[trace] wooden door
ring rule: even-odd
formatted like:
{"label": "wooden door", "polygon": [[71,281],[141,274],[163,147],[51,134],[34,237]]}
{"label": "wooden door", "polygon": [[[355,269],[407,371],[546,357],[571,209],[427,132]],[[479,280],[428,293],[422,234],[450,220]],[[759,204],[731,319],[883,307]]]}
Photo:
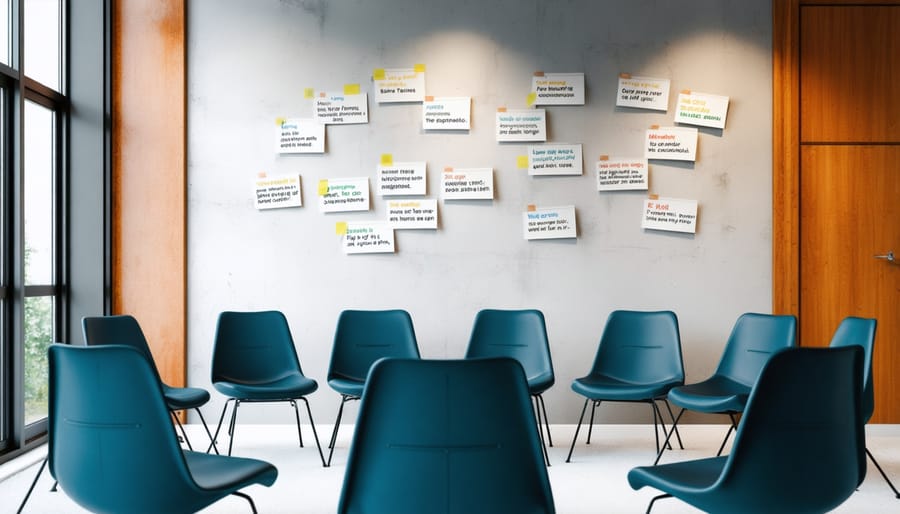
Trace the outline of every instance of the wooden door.
{"label": "wooden door", "polygon": [[[826,346],[835,328],[846,315],[877,318],[878,322],[874,361],[876,393],[874,423],[900,423],[900,11],[900,5],[803,5],[799,9],[799,245],[799,313],[801,345]],[[898,257],[894,262],[882,257],[892,251]]]}

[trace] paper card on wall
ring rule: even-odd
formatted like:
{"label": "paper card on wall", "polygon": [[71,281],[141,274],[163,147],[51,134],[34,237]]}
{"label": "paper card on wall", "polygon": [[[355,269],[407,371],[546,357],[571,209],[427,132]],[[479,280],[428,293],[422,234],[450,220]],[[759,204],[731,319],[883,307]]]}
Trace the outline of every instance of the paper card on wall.
{"label": "paper card on wall", "polygon": [[325,125],[314,119],[289,118],[281,121],[277,130],[277,152],[290,154],[295,153],[324,153],[325,133]]}
{"label": "paper card on wall", "polygon": [[619,75],[616,106],[637,108],[654,110],[667,111],[669,98],[670,80],[660,78],[623,76]]}
{"label": "paper card on wall", "polygon": [[259,177],[254,180],[255,196],[255,208],[259,210],[280,208],[287,207],[298,207],[302,206],[302,202],[300,174],[276,177]]}
{"label": "paper card on wall", "polygon": [[477,199],[493,199],[494,188],[493,183],[493,168],[470,168],[468,169],[449,169],[444,171],[441,184],[442,192],[442,198],[446,200]]}
{"label": "paper card on wall", "polygon": [[370,202],[368,178],[344,178],[328,179],[325,194],[318,196],[319,200],[320,211],[324,213],[333,212],[362,211],[368,211]]}
{"label": "paper card on wall", "polygon": [[387,202],[388,216],[388,220],[395,229],[437,229],[438,218],[437,205],[437,200],[433,199],[425,200],[392,200]]}
{"label": "paper card on wall", "polygon": [[426,195],[426,162],[394,162],[390,165],[379,164],[377,171],[377,194],[381,196],[414,195]]}
{"label": "paper card on wall", "polygon": [[427,97],[423,103],[422,110],[422,118],[423,130],[469,130],[471,126],[471,97]]}
{"label": "paper card on wall", "polygon": [[394,230],[390,223],[379,221],[370,222],[348,222],[346,231],[342,238],[343,249],[346,254],[395,253]]}
{"label": "paper card on wall", "polygon": [[666,198],[644,199],[644,208],[641,227],[647,229],[692,233],[696,233],[696,226],[698,205],[697,200]]}
{"label": "paper card on wall", "polygon": [[636,158],[622,158],[596,161],[597,185],[597,191],[640,190],[648,190],[648,164],[646,159]]}
{"label": "paper card on wall", "polygon": [[674,122],[723,129],[725,125],[729,101],[729,97],[695,92],[683,92],[679,93]]}
{"label": "paper card on wall", "polygon": [[318,121],[324,124],[353,124],[368,123],[367,94],[345,94],[341,92],[331,92],[315,98],[315,114]]}
{"label": "paper card on wall", "polygon": [[496,136],[498,142],[546,142],[546,111],[542,109],[529,109],[527,110],[513,110],[497,111],[496,116]]}
{"label": "paper card on wall", "polygon": [[543,145],[533,145],[528,147],[528,169],[529,175],[583,175],[582,144],[545,144]]}
{"label": "paper card on wall", "polygon": [[535,93],[534,100],[534,105],[584,105],[585,92],[584,73],[545,73],[539,76],[532,77],[531,91]]}
{"label": "paper card on wall", "polygon": [[660,127],[647,129],[645,139],[645,158],[649,159],[664,160],[695,161],[698,135],[698,129],[690,127]]}
{"label": "paper card on wall", "polygon": [[425,71],[416,72],[415,68],[401,68],[399,69],[378,69],[373,75],[375,95],[375,101],[379,103],[421,102],[425,95]]}
{"label": "paper card on wall", "polygon": [[523,213],[523,232],[525,240],[546,239],[577,238],[575,209],[574,205],[558,207],[538,207]]}

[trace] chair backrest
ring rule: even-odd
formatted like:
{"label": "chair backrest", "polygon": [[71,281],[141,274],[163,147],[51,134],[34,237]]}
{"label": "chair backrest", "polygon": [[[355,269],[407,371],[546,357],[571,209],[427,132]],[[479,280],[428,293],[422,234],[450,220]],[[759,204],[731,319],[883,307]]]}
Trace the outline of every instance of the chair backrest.
{"label": "chair backrest", "polygon": [[147,340],[137,320],[132,315],[113,315],[109,316],[82,317],[82,327],[85,344],[89,346],[110,345],[128,345],[142,353],[152,364],[154,361]]}
{"label": "chair backrest", "polygon": [[630,383],[641,384],[684,381],[684,372],[679,327],[676,315],[670,311],[645,312],[639,311],[616,310],[609,315],[600,341],[591,374],[604,374]]}
{"label": "chair backrest", "polygon": [[863,383],[863,415],[865,422],[869,421],[874,411],[874,388],[872,368],[873,364],[874,346],[877,320],[873,319],[854,317],[847,317],[840,324],[834,334],[830,343],[830,347],[842,347],[852,345],[857,345],[863,348],[864,356]]}
{"label": "chair backrest", "polygon": [[542,312],[534,309],[514,310],[485,309],[478,312],[475,317],[465,357],[469,358],[508,357],[516,360],[521,364],[529,383],[542,376],[552,385],[554,375],[545,321]]}
{"label": "chair backrest", "polygon": [[861,409],[863,353],[859,347],[852,346],[841,348],[793,348],[774,354],[764,368],[750,396],[730,454],[718,482],[714,487],[726,492],[727,500],[715,505],[695,505],[705,510],[744,512],[827,512],[844,501],[862,481],[866,472],[864,426]]}
{"label": "chair backrest", "polygon": [[283,377],[287,373],[302,372],[288,323],[284,315],[278,311],[240,312],[225,311],[220,313],[217,323],[212,355],[211,379],[213,383],[223,381],[253,384]]}
{"label": "chair backrest", "polygon": [[796,346],[796,318],[791,315],[775,315],[747,313],[740,316],[734,326],[717,369],[716,375],[723,376],[747,386],[752,387],[769,358],[777,351]]}
{"label": "chair backrest", "polygon": [[348,378],[364,382],[372,365],[381,358],[420,358],[418,344],[410,315],[404,310],[344,310],[338,317],[327,379]]}
{"label": "chair backrest", "polygon": [[393,359],[380,361],[372,369],[363,397],[343,483],[338,512],[436,513],[513,512],[518,514],[554,512],[553,500],[524,374],[520,365],[510,358],[463,360],[421,360]]}
{"label": "chair backrest", "polygon": [[49,463],[51,472],[68,496],[85,508],[98,512],[184,512],[197,510],[210,502],[197,501],[198,489],[189,473],[172,424],[155,371],[146,358],[132,347],[121,345],[89,347],[54,344],[49,348]]}

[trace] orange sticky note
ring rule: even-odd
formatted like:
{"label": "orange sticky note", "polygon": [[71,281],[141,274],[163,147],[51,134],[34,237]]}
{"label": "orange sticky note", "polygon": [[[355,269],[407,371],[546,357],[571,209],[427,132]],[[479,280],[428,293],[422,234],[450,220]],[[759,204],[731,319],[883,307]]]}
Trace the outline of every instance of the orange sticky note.
{"label": "orange sticky note", "polygon": [[651,200],[657,200],[659,199],[659,195],[657,194],[651,194],[647,197]]}
{"label": "orange sticky note", "polygon": [[620,78],[625,79],[631,79],[632,77],[630,73],[620,73],[619,76]]}
{"label": "orange sticky note", "polygon": [[537,97],[537,96],[536,92],[531,92],[527,95],[526,99],[526,103],[529,107],[535,104]]}
{"label": "orange sticky note", "polygon": [[444,170],[445,174],[447,172],[453,172],[454,168],[452,167],[445,167]]}
{"label": "orange sticky note", "polygon": [[527,155],[519,155],[516,160],[518,169],[527,169],[529,166],[529,160]]}
{"label": "orange sticky note", "polygon": [[601,161],[607,161],[609,160],[609,156],[605,154],[601,155],[599,157],[600,162]]}
{"label": "orange sticky note", "polygon": [[502,112],[500,113],[507,112],[507,108],[505,107],[498,107],[497,110],[497,112]]}
{"label": "orange sticky note", "polygon": [[381,68],[378,68],[373,70],[373,80],[385,80],[385,69]]}
{"label": "orange sticky note", "polygon": [[312,88],[305,88],[304,91],[304,99],[313,99],[315,94],[314,89]]}
{"label": "orange sticky note", "polygon": [[533,76],[537,77],[541,77],[545,76],[545,73],[542,71],[535,71],[533,75]]}
{"label": "orange sticky note", "polygon": [[279,117],[277,118],[276,119],[276,125],[281,126],[285,123],[286,119],[283,117]]}
{"label": "orange sticky note", "polygon": [[683,89],[681,92],[682,94],[689,95],[691,94],[691,90],[689,89]]}
{"label": "orange sticky note", "polygon": [[414,67],[414,72],[419,73],[423,73],[427,70],[425,64],[415,64]]}
{"label": "orange sticky note", "polygon": [[321,179],[318,183],[318,195],[321,196],[328,194],[329,185],[327,179]]}
{"label": "orange sticky note", "polygon": [[384,166],[392,166],[393,164],[393,159],[392,154],[382,154],[380,160],[381,165]]}
{"label": "orange sticky note", "polygon": [[424,99],[427,102],[433,102],[434,100],[434,96],[425,96]]}
{"label": "orange sticky note", "polygon": [[345,84],[343,90],[344,95],[356,95],[360,94],[360,84]]}
{"label": "orange sticky note", "polygon": [[345,235],[347,232],[347,222],[336,222],[335,227],[335,231],[337,235]]}
{"label": "orange sticky note", "polygon": [[266,178],[267,174],[267,173],[263,171],[264,172],[260,172],[257,174],[258,178]]}
{"label": "orange sticky note", "polygon": [[536,206],[533,204],[529,204],[527,207],[527,212],[532,212],[536,211]]}
{"label": "orange sticky note", "polygon": [[320,92],[319,96],[322,98],[325,98],[326,97],[326,93],[324,92]]}
{"label": "orange sticky note", "polygon": [[653,125],[651,125],[650,128],[652,130],[657,130],[661,127],[659,125],[655,124]]}

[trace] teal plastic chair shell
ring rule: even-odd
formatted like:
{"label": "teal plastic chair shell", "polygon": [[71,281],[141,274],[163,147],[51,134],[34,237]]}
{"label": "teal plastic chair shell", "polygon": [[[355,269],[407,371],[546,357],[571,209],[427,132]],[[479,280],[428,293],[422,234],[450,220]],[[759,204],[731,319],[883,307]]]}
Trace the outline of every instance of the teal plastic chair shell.
{"label": "teal plastic chair shell", "polygon": [[813,348],[793,348],[780,351],[769,359],[752,391],[730,455],[654,466],[637,467],[628,472],[628,482],[634,490],[648,485],[666,493],[652,500],[648,512],[656,499],[673,496],[707,512],[750,513],[788,513],[825,512],[835,508],[850,496],[865,477],[865,439],[860,385],[863,372],[863,351],[857,347],[831,349]]}
{"label": "teal plastic chair shell", "polygon": [[229,429],[230,438],[228,454],[231,454],[238,407],[244,402],[287,402],[294,407],[300,446],[304,445],[296,400],[302,401],[305,405],[321,460],[325,463],[307,397],[318,389],[318,383],[303,373],[287,320],[279,310],[252,312],[223,311],[218,318],[212,355],[211,378],[214,388],[228,398],[223,408],[216,431],[216,438],[220,430],[229,402],[234,402]]}
{"label": "teal plastic chair shell", "polygon": [[420,353],[411,317],[406,310],[395,309],[391,310],[345,310],[340,313],[337,323],[327,378],[328,385],[342,396],[329,445],[329,454],[325,466],[330,466],[341,422],[345,403],[361,399],[369,372],[374,363],[382,359],[391,358],[420,359]]}
{"label": "teal plastic chair shell", "polygon": [[462,360],[422,360],[384,359],[373,367],[362,399],[338,507],[340,514],[386,512],[394,514],[551,513],[555,510],[547,471],[544,465],[525,375],[517,362],[508,358]]}
{"label": "teal plastic chair shell", "polygon": [[[670,311],[657,311],[653,312],[618,310],[609,315],[601,337],[592,367],[588,375],[574,380],[571,387],[574,392],[586,398],[567,460],[569,462],[588,404],[593,402],[590,424],[592,428],[595,409],[604,401],[649,403],[652,407],[655,427],[663,418],[655,401],[665,401],[667,393],[673,388],[684,384],[684,372],[679,327],[676,315]],[[657,431],[657,453],[659,450],[659,440]]]}
{"label": "teal plastic chair shell", "polygon": [[[141,353],[156,370],[154,359],[145,336],[138,322],[132,315],[112,315],[108,316],[82,317],[82,328],[85,344],[89,346],[120,344],[131,346]],[[204,389],[193,387],[174,387],[160,381],[167,406],[172,411],[195,409],[210,440],[212,443],[212,435],[206,423],[200,408],[210,400],[210,393]],[[177,416],[173,416],[181,429],[182,435],[189,448],[193,448]]]}
{"label": "teal plastic chair shell", "polygon": [[232,493],[247,498],[255,512],[254,502],[238,490],[253,484],[272,485],[277,477],[277,469],[269,463],[253,459],[236,458],[181,450],[177,443],[157,375],[145,355],[129,346],[117,345],[78,347],[56,344],[49,348],[50,401],[49,406],[49,469],[67,495],[82,507],[94,512],[120,513],[195,512]]}

